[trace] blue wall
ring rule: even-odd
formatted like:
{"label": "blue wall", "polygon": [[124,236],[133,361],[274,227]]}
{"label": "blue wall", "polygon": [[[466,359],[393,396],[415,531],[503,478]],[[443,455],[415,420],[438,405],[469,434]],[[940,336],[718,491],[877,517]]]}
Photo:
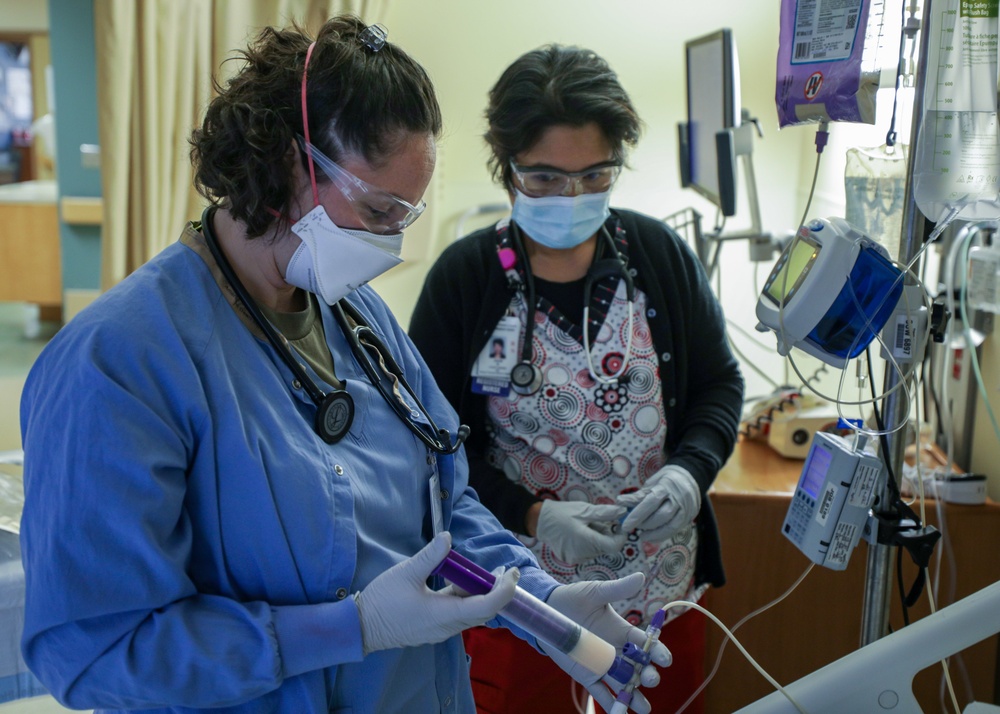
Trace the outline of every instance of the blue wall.
{"label": "blue wall", "polygon": [[[102,192],[100,170],[82,167],[80,156],[80,144],[99,144],[93,0],[49,0],[49,26],[56,106],[55,115],[57,159],[57,178],[60,197],[100,197]],[[60,219],[61,259],[64,289],[99,289],[101,270],[101,231],[99,226],[66,225]]]}

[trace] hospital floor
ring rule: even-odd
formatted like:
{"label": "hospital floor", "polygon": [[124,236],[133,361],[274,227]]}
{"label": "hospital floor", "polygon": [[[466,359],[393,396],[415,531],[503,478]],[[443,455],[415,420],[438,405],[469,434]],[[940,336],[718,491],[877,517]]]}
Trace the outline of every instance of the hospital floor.
{"label": "hospital floor", "polygon": [[57,323],[39,322],[32,317],[32,307],[21,303],[0,302],[0,452],[21,448],[18,415],[18,407],[21,393],[28,371],[42,349],[58,328]]}
{"label": "hospital floor", "polygon": [[[59,327],[53,323],[35,323],[32,308],[23,304],[0,302],[0,453],[21,448],[18,414],[18,408],[21,392],[29,369],[49,339]],[[42,696],[0,704],[0,714],[63,714],[70,711],[61,706],[52,697]]]}
{"label": "hospital floor", "polygon": [[26,699],[22,699],[4,704],[0,704],[0,714],[65,714],[66,712],[77,711],[63,708],[55,699],[45,696]]}

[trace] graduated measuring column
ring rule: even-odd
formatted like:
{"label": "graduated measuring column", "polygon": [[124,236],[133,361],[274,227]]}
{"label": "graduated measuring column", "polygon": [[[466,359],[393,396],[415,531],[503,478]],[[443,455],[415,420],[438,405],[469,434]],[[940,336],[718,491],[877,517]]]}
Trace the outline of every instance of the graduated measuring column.
{"label": "graduated measuring column", "polygon": [[926,60],[921,62],[925,76],[923,101],[914,103],[914,111],[924,107],[922,134],[918,136],[914,154],[914,192],[917,205],[930,220],[938,221],[952,209],[961,207],[963,220],[996,219],[1000,168],[1000,143],[998,137],[996,88],[997,84],[998,8],[996,0],[937,0],[935,11],[923,20],[929,43]]}

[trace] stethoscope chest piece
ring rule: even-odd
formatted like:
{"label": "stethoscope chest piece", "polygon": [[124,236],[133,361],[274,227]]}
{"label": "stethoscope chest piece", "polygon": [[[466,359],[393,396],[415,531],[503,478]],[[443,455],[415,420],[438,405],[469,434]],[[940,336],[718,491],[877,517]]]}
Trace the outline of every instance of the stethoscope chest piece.
{"label": "stethoscope chest piece", "polygon": [[316,431],[325,442],[331,444],[337,443],[346,435],[350,428],[354,417],[354,402],[349,393],[344,390],[336,390],[325,395],[317,411],[315,427]]}
{"label": "stethoscope chest piece", "polygon": [[540,369],[531,362],[522,360],[511,370],[511,387],[513,391],[521,395],[527,395],[532,394],[538,391],[542,382],[542,374]]}

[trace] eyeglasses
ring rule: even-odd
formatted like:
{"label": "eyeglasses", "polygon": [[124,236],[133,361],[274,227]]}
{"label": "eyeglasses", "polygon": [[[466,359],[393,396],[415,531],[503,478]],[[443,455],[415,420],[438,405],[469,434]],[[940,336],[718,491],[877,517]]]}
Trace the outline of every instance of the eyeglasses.
{"label": "eyeglasses", "polygon": [[351,206],[357,216],[366,229],[375,234],[391,234],[398,233],[413,223],[425,211],[426,203],[421,201],[415,206],[399,198],[360,179],[330,159],[300,135],[298,139],[303,151],[307,152],[339,190]]}
{"label": "eyeglasses", "polygon": [[567,195],[572,187],[573,193],[601,193],[609,190],[621,172],[621,162],[611,161],[599,164],[577,172],[568,172],[544,166],[530,167],[521,166],[510,161],[514,176],[521,190],[526,194],[533,197],[541,197]]}

